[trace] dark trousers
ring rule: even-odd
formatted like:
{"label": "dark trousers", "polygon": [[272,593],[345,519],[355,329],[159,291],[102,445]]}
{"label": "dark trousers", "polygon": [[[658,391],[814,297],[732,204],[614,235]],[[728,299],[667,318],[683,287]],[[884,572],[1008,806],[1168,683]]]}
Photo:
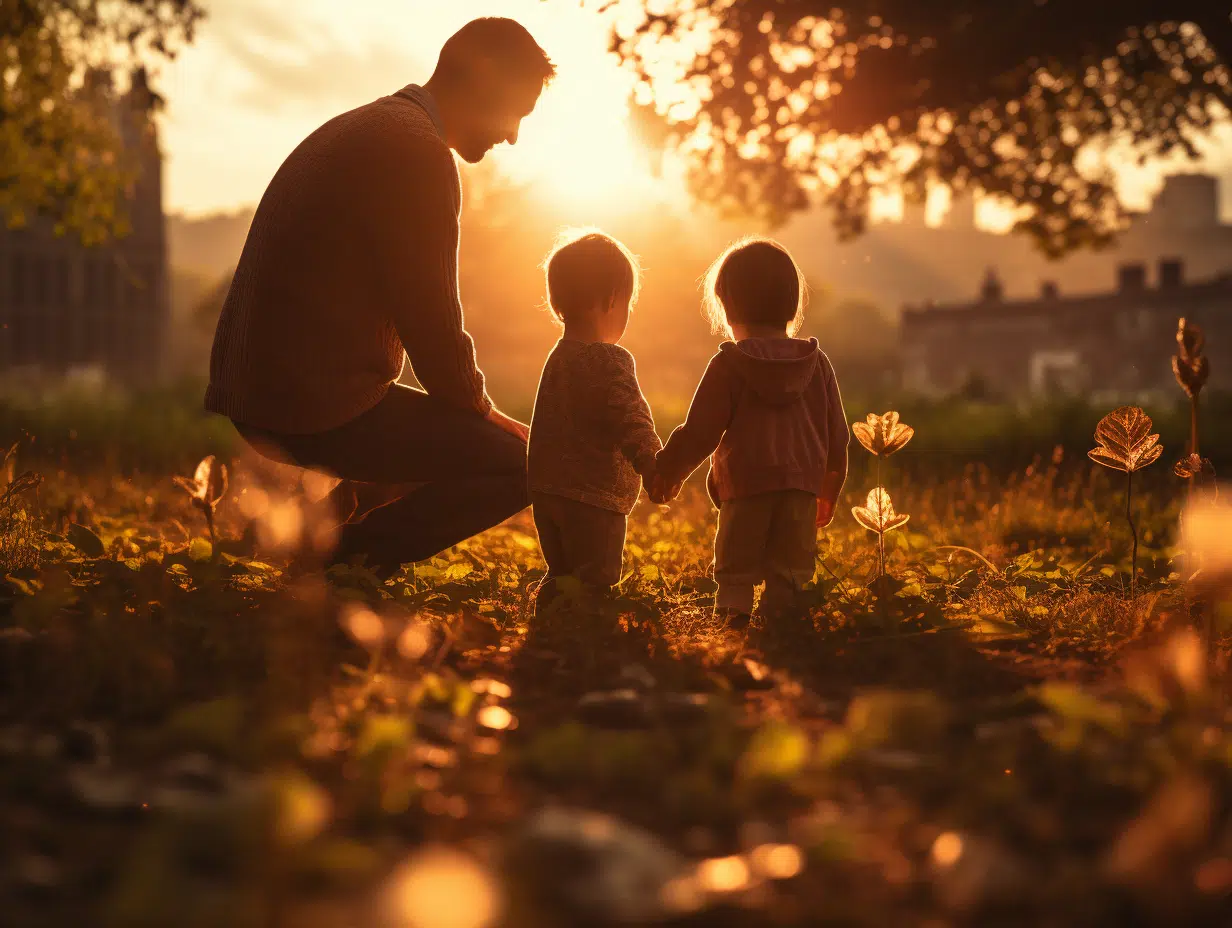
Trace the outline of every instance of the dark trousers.
{"label": "dark trousers", "polygon": [[326,505],[341,524],[334,560],[340,562],[363,554],[369,565],[388,572],[404,563],[424,560],[512,516],[527,506],[526,444],[479,415],[444,403],[417,389],[396,383],[376,406],[335,429],[307,435],[273,433],[236,423],[237,431],[257,451],[270,459],[341,477],[343,482],[331,493]]}
{"label": "dark trousers", "polygon": [[600,593],[610,591],[621,579],[627,520],[623,514],[593,506],[553,494],[535,492],[531,498],[535,523],[543,556],[549,569],[538,589],[537,606],[544,607],[559,595],[557,580],[563,577],[573,577],[587,590]]}

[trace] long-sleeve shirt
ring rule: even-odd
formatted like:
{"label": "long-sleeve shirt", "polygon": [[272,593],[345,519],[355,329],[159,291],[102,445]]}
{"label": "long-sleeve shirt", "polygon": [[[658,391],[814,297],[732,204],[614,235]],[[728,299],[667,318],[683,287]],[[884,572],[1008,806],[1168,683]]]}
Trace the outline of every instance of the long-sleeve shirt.
{"label": "long-sleeve shirt", "polygon": [[533,412],[528,451],[528,484],[531,492],[552,494],[627,515],[637,502],[642,478],[653,466],[655,455],[662,445],[654,426],[652,414],[638,384],[633,355],[618,345],[561,339],[548,357],[542,373]]}
{"label": "long-sleeve shirt", "polygon": [[303,141],[280,167],[259,203],[219,321],[212,351],[205,407],[240,423],[286,434],[312,434],[339,426],[375,405],[399,376],[406,356],[420,384],[430,395],[483,416],[491,407],[469,334],[465,331],[457,281],[461,187],[454,157],[444,141],[429,95],[414,86],[332,118]]}
{"label": "long-sleeve shirt", "polygon": [[712,458],[709,485],[716,503],[790,488],[810,492],[834,502],[846,476],[850,435],[833,367],[815,340],[783,338],[749,338],[738,343],[726,342],[711,360],[696,390],[685,423],[675,430],[656,459],[656,473],[670,486],[685,480],[707,457]]}

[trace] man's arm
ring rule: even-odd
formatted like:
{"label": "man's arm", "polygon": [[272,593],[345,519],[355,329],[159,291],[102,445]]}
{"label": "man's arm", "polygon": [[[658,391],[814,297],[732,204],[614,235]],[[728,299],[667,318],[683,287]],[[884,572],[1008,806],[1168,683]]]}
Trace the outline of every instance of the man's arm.
{"label": "man's arm", "polygon": [[730,422],[733,412],[733,384],[722,356],[718,355],[712,359],[695,392],[685,422],[673,431],[667,442],[656,458],[656,470],[662,483],[668,487],[674,487],[683,482],[704,461],[716,450]]}
{"label": "man's arm", "polygon": [[[375,273],[385,286],[379,287],[417,380],[430,395],[488,417],[493,407],[476,361],[473,341],[465,329],[457,279],[460,205],[456,196],[456,169],[449,150],[425,140],[412,145],[405,163],[396,158],[376,167],[380,180],[373,205],[374,220],[371,232]],[[390,152],[406,157],[408,148],[391,144]]]}

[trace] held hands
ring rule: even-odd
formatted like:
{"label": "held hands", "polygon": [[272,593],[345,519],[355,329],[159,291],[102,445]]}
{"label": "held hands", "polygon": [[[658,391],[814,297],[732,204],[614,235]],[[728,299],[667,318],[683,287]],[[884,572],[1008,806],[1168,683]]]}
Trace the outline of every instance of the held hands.
{"label": "held hands", "polygon": [[493,406],[485,417],[488,421],[517,438],[524,443],[528,441],[529,435],[529,426],[505,414]]}
{"label": "held hands", "polygon": [[644,479],[647,494],[651,501],[659,505],[664,505],[676,499],[682,489],[682,483],[669,485],[665,478],[657,472],[653,472]]}

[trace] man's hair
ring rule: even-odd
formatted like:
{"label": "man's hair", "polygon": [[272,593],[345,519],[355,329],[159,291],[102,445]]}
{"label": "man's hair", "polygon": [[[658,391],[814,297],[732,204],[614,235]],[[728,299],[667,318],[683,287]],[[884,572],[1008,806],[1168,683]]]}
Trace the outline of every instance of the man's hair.
{"label": "man's hair", "polygon": [[785,247],[770,238],[750,237],[735,241],[713,262],[705,277],[703,304],[705,313],[716,333],[731,336],[731,324],[785,326],[793,337],[802,325],[807,290],[803,274]]}
{"label": "man's hair", "polygon": [[635,303],[640,290],[640,270],[637,258],[619,241],[597,230],[567,230],[562,232],[545,262],[545,271],[549,306],[554,315],[563,322],[614,300],[628,299],[630,304]]}
{"label": "man's hair", "polygon": [[468,22],[445,42],[440,52],[435,73],[451,81],[464,80],[483,70],[485,64],[501,73],[530,82],[537,81],[546,86],[554,77],[557,71],[547,54],[525,28],[513,19],[501,17],[483,17]]}

